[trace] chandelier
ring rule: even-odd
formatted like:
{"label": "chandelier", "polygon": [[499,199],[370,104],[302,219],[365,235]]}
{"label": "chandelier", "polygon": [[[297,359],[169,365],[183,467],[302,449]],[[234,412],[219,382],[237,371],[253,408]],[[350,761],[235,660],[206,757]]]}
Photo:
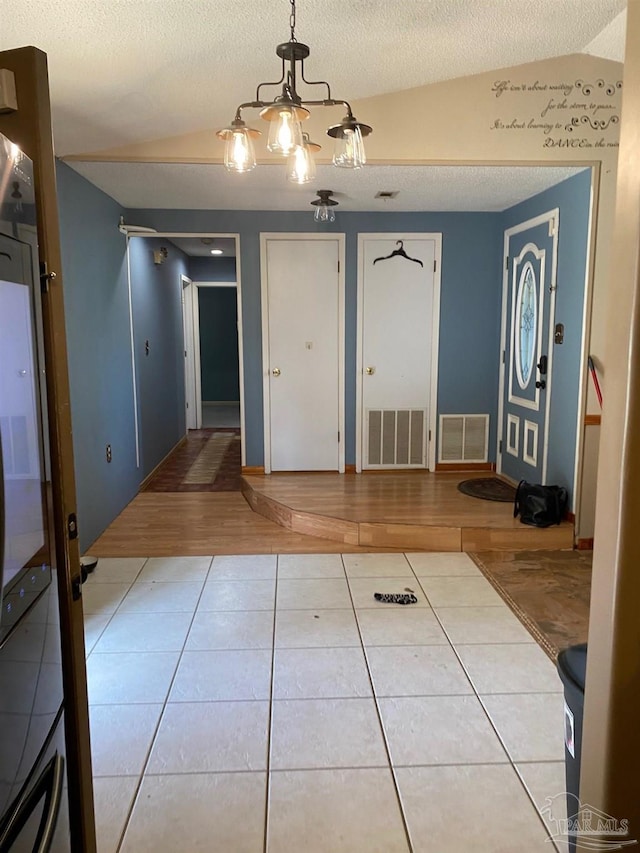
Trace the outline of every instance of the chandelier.
{"label": "chandelier", "polygon": [[[309,135],[302,130],[302,122],[310,116],[309,107],[324,107],[345,106],[346,114],[340,123],[330,126],[326,133],[335,140],[333,164],[341,168],[356,169],[362,168],[366,161],[363,139],[373,131],[371,127],[356,120],[348,101],[333,98],[329,83],[322,81],[310,81],[305,78],[304,63],[310,54],[310,48],[295,38],[296,15],[296,0],[290,0],[290,40],[276,47],[276,53],[282,62],[281,75],[279,81],[259,83],[255,100],[240,104],[230,125],[216,133],[225,143],[224,164],[231,173],[243,173],[255,169],[256,163],[253,139],[261,135],[260,131],[246,125],[241,115],[244,109],[259,109],[261,117],[270,123],[267,147],[270,152],[287,157],[287,178],[294,183],[304,184],[315,178],[314,153],[320,150],[320,146],[309,139]],[[310,99],[298,93],[297,86],[301,81],[308,87],[324,87],[326,98]],[[281,93],[268,102],[261,98],[261,89],[281,85]]]}
{"label": "chandelier", "polygon": [[314,221],[320,223],[328,222],[330,223],[335,221],[335,211],[332,209],[340,203],[331,197],[334,193],[330,190],[318,190],[315,194],[319,197],[309,203],[315,207],[314,216]]}

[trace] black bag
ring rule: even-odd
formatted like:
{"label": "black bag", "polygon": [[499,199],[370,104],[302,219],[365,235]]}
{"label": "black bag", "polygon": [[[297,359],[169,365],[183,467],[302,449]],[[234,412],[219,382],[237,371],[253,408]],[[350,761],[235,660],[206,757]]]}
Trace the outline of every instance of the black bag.
{"label": "black bag", "polygon": [[520,515],[522,523],[538,527],[547,527],[562,522],[568,503],[568,494],[565,487],[536,485],[522,480],[517,487],[514,504],[514,518]]}

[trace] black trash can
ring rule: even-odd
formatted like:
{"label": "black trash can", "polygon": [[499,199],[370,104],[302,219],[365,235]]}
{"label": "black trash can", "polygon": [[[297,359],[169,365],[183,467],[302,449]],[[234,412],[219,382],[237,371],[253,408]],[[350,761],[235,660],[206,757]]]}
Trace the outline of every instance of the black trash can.
{"label": "black trash can", "polygon": [[[579,810],[579,791],[585,683],[586,677],[587,643],[570,647],[559,654],[557,664],[559,674],[564,686],[565,711],[564,716],[565,764],[567,803],[567,816],[569,820],[577,819]],[[576,847],[575,833],[569,832],[569,852],[575,853]]]}

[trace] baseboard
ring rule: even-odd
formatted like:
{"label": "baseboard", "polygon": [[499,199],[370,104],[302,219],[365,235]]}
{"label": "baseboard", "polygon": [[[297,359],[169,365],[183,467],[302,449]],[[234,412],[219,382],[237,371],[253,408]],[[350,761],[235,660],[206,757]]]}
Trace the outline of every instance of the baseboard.
{"label": "baseboard", "polygon": [[264,466],[243,466],[241,470],[242,475],[264,475],[265,473]]}
{"label": "baseboard", "polygon": [[355,474],[356,472],[356,468],[355,464],[347,464],[349,465],[345,465],[345,473],[348,474]]}
{"label": "baseboard", "polygon": [[185,434],[154,468],[140,484],[137,491],[143,491],[147,484],[172,453],[187,441],[187,437]]}
{"label": "baseboard", "polygon": [[494,472],[496,468],[496,464],[491,462],[481,463],[466,463],[437,463],[435,469],[436,472],[464,472],[485,471]]}
{"label": "baseboard", "polygon": [[571,523],[575,524],[575,513],[567,511],[564,516],[564,520],[568,521]]}
{"label": "baseboard", "polygon": [[594,538],[583,538],[577,540],[576,545],[576,550],[593,550],[594,544]]}

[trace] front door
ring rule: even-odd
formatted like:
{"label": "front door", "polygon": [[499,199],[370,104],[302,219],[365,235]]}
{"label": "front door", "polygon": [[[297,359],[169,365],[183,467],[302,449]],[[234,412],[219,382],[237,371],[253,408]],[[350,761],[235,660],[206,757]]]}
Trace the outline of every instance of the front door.
{"label": "front door", "polygon": [[262,268],[263,358],[265,402],[265,471],[344,471],[343,433],[344,361],[342,332],[344,304],[342,271],[343,237],[335,234],[313,240],[307,235],[262,235]]}
{"label": "front door", "polygon": [[498,470],[516,482],[522,479],[544,484],[546,480],[548,447],[548,425],[551,389],[559,211],[556,209],[505,231],[505,272],[503,296],[503,340],[501,374],[502,395],[501,404],[502,412],[498,464]]}
{"label": "front door", "polygon": [[425,468],[429,466],[429,432],[435,435],[435,399],[437,368],[438,301],[436,263],[440,245],[440,235],[407,234],[381,235],[360,235],[359,320],[361,350],[359,359],[361,447],[361,469]]}

